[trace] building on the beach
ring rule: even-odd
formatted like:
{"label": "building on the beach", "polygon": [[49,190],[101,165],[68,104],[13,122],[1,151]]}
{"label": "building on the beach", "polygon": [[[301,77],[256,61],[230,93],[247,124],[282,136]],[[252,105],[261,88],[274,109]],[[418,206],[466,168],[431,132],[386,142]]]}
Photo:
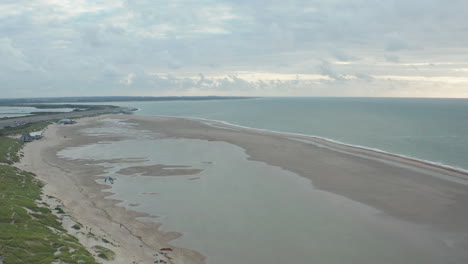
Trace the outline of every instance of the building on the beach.
{"label": "building on the beach", "polygon": [[20,138],[21,141],[24,142],[32,142],[30,141],[41,139],[43,136],[43,131],[37,131],[29,133],[27,132],[23,132]]}
{"label": "building on the beach", "polygon": [[20,138],[21,141],[24,142],[30,142],[34,140],[35,139],[34,137],[30,135],[31,134],[27,132],[23,132]]}
{"label": "building on the beach", "polygon": [[35,140],[41,139],[43,136],[43,131],[37,131],[29,133],[31,137],[32,136]]}
{"label": "building on the beach", "polygon": [[73,120],[69,119],[62,119],[58,121],[58,124],[72,124],[77,123]]}

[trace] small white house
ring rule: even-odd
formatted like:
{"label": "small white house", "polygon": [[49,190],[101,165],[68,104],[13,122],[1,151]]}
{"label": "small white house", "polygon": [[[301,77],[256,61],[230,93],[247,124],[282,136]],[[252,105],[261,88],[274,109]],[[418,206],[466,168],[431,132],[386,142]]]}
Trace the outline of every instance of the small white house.
{"label": "small white house", "polygon": [[41,139],[43,136],[43,131],[37,131],[29,133],[31,137],[32,136],[34,139],[38,140],[36,139]]}
{"label": "small white house", "polygon": [[20,140],[23,142],[32,142],[30,141],[41,139],[43,136],[43,131],[37,131],[33,132],[29,132],[31,133],[25,132],[21,134]]}
{"label": "small white house", "polygon": [[58,124],[72,124],[77,123],[73,120],[69,119],[62,119],[58,121]]}

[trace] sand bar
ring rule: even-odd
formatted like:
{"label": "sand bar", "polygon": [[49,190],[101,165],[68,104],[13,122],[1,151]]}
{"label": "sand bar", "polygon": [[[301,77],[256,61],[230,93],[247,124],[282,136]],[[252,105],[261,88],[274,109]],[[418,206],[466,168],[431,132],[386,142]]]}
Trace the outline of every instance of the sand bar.
{"label": "sand bar", "polygon": [[191,168],[188,166],[169,165],[155,164],[157,165],[145,166],[135,166],[119,170],[118,173],[125,175],[131,175],[138,174],[144,176],[161,176],[182,175],[187,175],[198,174],[203,170]]}
{"label": "sand bar", "polygon": [[[45,192],[61,199],[69,212],[83,224],[103,231],[119,243],[117,263],[147,263],[154,260],[153,252],[162,247],[170,246],[170,241],[181,234],[173,232],[163,232],[158,230],[158,224],[138,221],[134,218],[147,215],[130,211],[116,205],[119,201],[107,199],[106,185],[96,184],[96,176],[102,173],[103,167],[78,161],[68,161],[57,157],[56,153],[64,148],[100,142],[125,139],[125,135],[93,137],[80,133],[81,129],[98,126],[104,118],[128,119],[135,128],[157,134],[162,138],[186,138],[226,142],[242,147],[252,160],[265,162],[296,173],[312,180],[315,187],[343,196],[378,209],[393,217],[419,224],[427,225],[432,228],[449,232],[468,232],[468,212],[465,207],[468,202],[468,186],[462,183],[468,178],[465,173],[391,155],[343,145],[311,137],[285,135],[285,134],[233,127],[220,123],[213,126],[193,119],[123,115],[110,115],[80,120],[78,124],[71,126],[49,126],[43,140],[28,144],[24,149],[25,157],[19,166],[24,169],[35,172],[46,183]],[[172,263],[204,263],[204,256],[187,249],[176,249]],[[135,172],[145,173],[147,168],[136,166]],[[161,172],[165,165],[149,169]]]}

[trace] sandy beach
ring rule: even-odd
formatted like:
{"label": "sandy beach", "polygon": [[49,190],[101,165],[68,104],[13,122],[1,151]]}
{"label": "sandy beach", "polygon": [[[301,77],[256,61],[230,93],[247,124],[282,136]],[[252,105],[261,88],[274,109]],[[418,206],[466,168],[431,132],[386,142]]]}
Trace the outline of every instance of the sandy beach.
{"label": "sandy beach", "polygon": [[[107,198],[109,185],[96,183],[105,168],[99,165],[77,160],[67,160],[57,156],[57,152],[66,148],[101,142],[122,140],[126,138],[125,134],[106,135],[97,137],[82,133],[83,129],[100,127],[103,119],[108,118],[123,119],[138,130],[150,132],[158,138],[179,138],[226,142],[241,147],[251,159],[276,166],[310,179],[316,188],[339,195],[380,210],[390,217],[428,227],[443,232],[468,233],[468,175],[463,172],[397,156],[339,144],[312,137],[298,136],[236,127],[213,121],[205,122],[191,119],[126,115],[106,115],[97,117],[80,119],[76,125],[51,125],[47,128],[43,139],[27,144],[23,150],[25,156],[17,166],[22,169],[33,172],[45,183],[44,193],[59,199],[64,204],[66,212],[88,230],[92,230],[99,237],[105,237],[115,242],[111,248],[116,254],[116,260],[108,263],[152,263],[160,248],[170,247],[175,250],[162,258],[171,263],[205,263],[205,257],[193,250],[173,247],[170,242],[178,237],[180,233],[160,231],[158,223],[145,222],[135,219],[139,217],[157,217],[125,209],[118,205],[119,201]],[[129,162],[134,162],[136,166],[118,172],[125,175],[138,174],[145,176],[196,175],[200,170],[171,164],[155,164],[151,166],[140,166],[137,159]],[[77,234],[80,241],[89,247],[101,242]],[[468,257],[462,253],[463,261]],[[111,160],[107,162],[121,162],[118,160]]]}
{"label": "sandy beach", "polygon": [[[92,239],[68,226],[68,231],[75,235],[86,248],[90,249],[96,245],[106,246],[116,253],[115,260],[107,263],[152,263],[157,259],[163,259],[170,263],[204,263],[204,257],[197,253],[187,249],[175,249],[168,258],[159,253],[161,248],[172,247],[167,243],[181,235],[174,232],[166,232],[158,231],[159,224],[134,220],[138,217],[153,217],[147,214],[129,211],[122,207],[116,205],[119,201],[104,198],[110,194],[104,190],[110,187],[103,184],[96,184],[94,176],[101,173],[101,167],[68,162],[56,156],[57,151],[67,147],[98,142],[96,139],[80,135],[78,130],[96,125],[104,116],[81,119],[74,126],[50,125],[45,131],[43,139],[29,143],[23,149],[24,156],[20,163],[16,164],[19,168],[36,173],[39,179],[46,183],[44,189],[44,197],[52,196],[58,199],[63,203],[65,212],[79,223],[84,226],[85,230],[92,232],[98,239]],[[101,242],[101,237],[113,242],[114,246]],[[106,140],[118,140],[118,138],[109,138]]]}

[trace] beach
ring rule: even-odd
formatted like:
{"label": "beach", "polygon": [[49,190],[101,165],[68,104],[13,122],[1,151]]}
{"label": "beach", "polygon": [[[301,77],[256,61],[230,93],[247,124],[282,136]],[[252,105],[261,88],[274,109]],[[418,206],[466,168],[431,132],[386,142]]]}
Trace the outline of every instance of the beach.
{"label": "beach", "polygon": [[[168,117],[123,115],[106,115],[80,119],[74,126],[50,125],[46,130],[43,139],[27,144],[23,150],[24,156],[17,167],[34,173],[45,183],[44,194],[58,198],[64,205],[65,211],[85,227],[100,236],[108,237],[115,242],[111,249],[117,254],[114,263],[153,263],[156,254],[170,263],[205,263],[207,256],[188,248],[176,248],[170,242],[184,235],[177,230],[163,231],[156,215],[135,211],[121,205],[122,201],[110,198],[110,186],[102,180],[107,168],[101,164],[135,163],[132,167],[119,169],[118,174],[142,177],[171,177],[175,175],[185,175],[195,180],[202,169],[178,164],[154,164],[145,166],[138,164],[147,159],[143,156],[132,159],[116,159],[95,161],[65,158],[59,155],[60,151],[81,146],[121,141],[131,138],[143,138],[153,140],[175,139],[196,140],[203,142],[222,142],[236,146],[243,150],[250,160],[270,165],[298,175],[310,181],[316,189],[336,195],[378,210],[385,217],[423,227],[434,234],[444,234],[447,238],[444,247],[436,250],[429,245],[424,250],[440,251],[440,259],[433,262],[443,260],[447,263],[465,263],[468,259],[464,248],[467,244],[468,221],[468,184],[468,175],[464,172],[394,155],[344,145],[312,137],[279,133],[232,126],[220,122]],[[136,131],[134,135],[122,133],[96,133],[106,120],[117,120]],[[160,248],[170,247],[174,249],[168,256],[160,256]],[[93,241],[84,237],[79,240],[86,246],[94,246]],[[155,221],[142,221],[142,218],[151,218]],[[95,132],[82,132],[91,129]]]}
{"label": "beach", "polygon": [[[114,242],[111,248],[116,254],[115,260],[108,263],[151,263],[158,258],[171,261],[158,253],[160,248],[169,247],[168,242],[180,235],[173,232],[158,232],[159,225],[152,223],[136,221],[136,217],[145,217],[150,215],[126,210],[122,207],[114,205],[119,201],[104,199],[110,194],[105,192],[107,186],[94,183],[94,176],[100,173],[101,168],[88,166],[83,170],[82,164],[69,163],[56,157],[56,152],[64,147],[91,143],[96,140],[78,135],[77,129],[95,125],[101,117],[92,117],[79,120],[77,126],[50,125],[45,131],[44,138],[38,141],[31,142],[24,147],[23,151],[25,155],[17,166],[22,169],[33,172],[45,183],[44,196],[52,196],[59,199],[63,203],[65,212],[75,219],[88,230],[100,238],[104,237]],[[203,257],[196,253],[189,250],[179,250],[182,252],[174,252],[173,256],[180,254],[181,256],[175,258],[176,263],[203,263]],[[94,239],[89,240],[86,236],[77,236],[82,244],[89,249],[96,244],[104,244]],[[76,231],[69,227],[68,231],[76,235]]]}

